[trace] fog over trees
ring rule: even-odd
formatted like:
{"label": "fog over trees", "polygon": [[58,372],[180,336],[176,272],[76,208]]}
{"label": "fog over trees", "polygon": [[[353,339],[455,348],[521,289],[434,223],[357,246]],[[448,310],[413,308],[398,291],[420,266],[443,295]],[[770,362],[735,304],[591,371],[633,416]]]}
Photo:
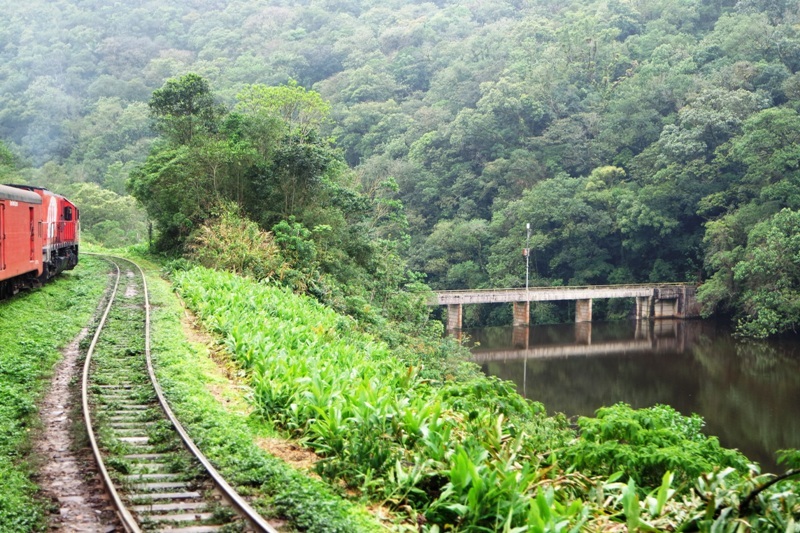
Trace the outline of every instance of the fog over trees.
{"label": "fog over trees", "polygon": [[[284,255],[293,257],[294,283],[325,298],[334,282],[375,284],[365,293],[343,291],[337,298],[350,312],[375,298],[390,298],[378,286],[399,287],[418,281],[417,270],[433,288],[518,286],[524,282],[525,224],[531,223],[531,285],[680,281],[703,282],[700,294],[707,312],[731,313],[748,334],[760,336],[793,329],[800,319],[800,244],[793,232],[800,208],[800,4],[785,0],[540,0],[463,2],[159,0],[124,2],[32,0],[6,5],[0,14],[0,136],[8,150],[0,151],[0,170],[5,178],[48,186],[82,203],[86,236],[103,243],[131,243],[146,236],[146,218],[128,192],[136,193],[160,232],[160,246],[180,252],[193,232],[231,203],[264,230],[278,229]],[[220,177],[218,195],[207,204],[173,206],[173,218],[158,215],[180,189],[145,188],[169,166],[179,187]],[[203,86],[205,115],[188,110],[183,123],[163,92],[190,74]],[[541,320],[559,318],[545,308]],[[467,317],[491,322],[500,316]],[[286,102],[299,102],[300,116]]]}

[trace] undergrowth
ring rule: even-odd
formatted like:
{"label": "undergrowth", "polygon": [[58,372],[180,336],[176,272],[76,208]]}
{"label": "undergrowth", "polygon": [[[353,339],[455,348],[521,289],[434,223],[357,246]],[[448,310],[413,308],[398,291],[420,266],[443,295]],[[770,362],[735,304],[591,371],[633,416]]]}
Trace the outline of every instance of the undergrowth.
{"label": "undergrowth", "polygon": [[[797,483],[788,478],[772,485],[770,475],[763,476],[737,452],[720,448],[716,440],[700,434],[701,419],[685,417],[665,405],[636,411],[622,405],[600,411],[596,419],[582,419],[573,433],[562,419],[545,417],[541,405],[523,400],[507,382],[467,374],[456,379],[429,368],[442,369],[427,351],[414,358],[412,350],[400,354],[360,328],[353,319],[336,313],[313,300],[276,287],[228,274],[198,268],[176,273],[175,283],[186,302],[241,366],[252,388],[254,405],[263,417],[322,456],[316,471],[334,487],[345,485],[352,495],[395,510],[421,531],[539,531],[617,530],[624,524],[629,531],[688,530],[735,531],[752,526],[764,531],[796,531],[800,510],[796,495]],[[254,484],[271,476],[254,468],[248,475]]]}
{"label": "undergrowth", "polygon": [[287,290],[260,284],[226,273],[197,269],[176,274],[175,281],[186,301],[211,331],[222,337],[225,345],[248,373],[256,406],[263,416],[323,456],[316,471],[334,485],[343,484],[369,500],[406,513],[432,531],[443,526],[492,530],[525,522],[530,508],[530,494],[540,485],[550,482],[544,451],[563,445],[569,434],[558,419],[547,418],[541,405],[521,398],[509,383],[476,375],[467,381],[452,380],[443,375],[422,375],[431,354],[399,357],[384,343],[361,331],[352,319],[336,313],[309,298],[296,296]]}
{"label": "undergrowth", "polygon": [[255,506],[263,516],[286,520],[292,528],[303,531],[355,533],[380,529],[380,525],[361,507],[346,500],[327,484],[302,474],[256,445],[258,438],[270,435],[270,430],[252,416],[237,409],[226,409],[221,401],[211,391],[221,389],[227,380],[219,373],[206,348],[198,343],[191,343],[186,340],[181,321],[184,311],[172,293],[169,285],[158,277],[150,265],[148,279],[152,293],[153,319],[153,356],[157,374],[171,406],[199,446],[225,477],[242,493],[251,497]]}
{"label": "undergrowth", "polygon": [[716,467],[732,467],[739,472],[747,472],[749,461],[739,452],[721,447],[716,437],[708,437],[702,433],[703,421],[699,415],[683,416],[670,406],[658,405],[648,409],[635,410],[624,403],[597,410],[596,417],[581,417],[578,421],[581,437],[576,443],[563,451],[562,456],[575,468],[587,473],[608,476],[616,472],[622,472],[641,486],[657,486],[667,472],[677,473],[674,481],[678,487],[690,488],[698,477]]}
{"label": "undergrowth", "polygon": [[31,439],[38,423],[36,403],[48,385],[48,378],[59,358],[61,349],[69,343],[89,321],[106,284],[106,263],[84,256],[75,270],[66,272],[40,289],[22,293],[0,303],[0,412],[0,532],[19,532],[40,531],[46,528],[46,511],[43,503],[37,500],[37,487],[32,480],[31,451]]}

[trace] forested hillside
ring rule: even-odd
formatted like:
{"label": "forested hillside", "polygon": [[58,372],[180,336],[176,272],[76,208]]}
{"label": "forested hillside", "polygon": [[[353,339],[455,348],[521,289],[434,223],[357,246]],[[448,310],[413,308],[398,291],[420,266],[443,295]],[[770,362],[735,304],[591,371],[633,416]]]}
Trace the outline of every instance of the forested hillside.
{"label": "forested hillside", "polygon": [[[301,171],[279,174],[274,151],[250,169],[272,185],[238,204],[265,230],[283,222],[282,252],[301,262],[302,242],[314,243],[313,271],[346,280],[393,276],[394,287],[411,281],[408,274],[388,273],[397,252],[435,288],[506,286],[524,283],[525,224],[532,224],[531,284],[615,283],[633,281],[701,281],[705,310],[734,313],[749,334],[764,335],[792,328],[798,321],[800,193],[800,6],[791,0],[553,0],[459,2],[339,1],[140,1],[119,3],[33,0],[6,6],[0,16],[0,137],[18,158],[19,179],[49,186],[82,202],[88,235],[102,242],[130,242],[145,236],[145,220],[127,194],[126,181],[159,173],[158,158],[181,143],[165,147],[153,92],[191,72],[207,83],[221,120],[207,130],[217,148],[283,147],[285,156],[295,163],[299,145],[316,165],[302,167],[318,186],[295,207],[287,208],[286,183],[296,184]],[[245,133],[235,128],[235,114],[247,115],[245,93],[254,86],[317,91],[327,103],[311,137],[293,145],[291,128]],[[369,297],[343,293],[344,308],[363,309]],[[204,222],[189,218],[171,221],[189,232]],[[540,319],[557,318],[548,307],[539,307]],[[167,229],[150,207],[150,217]]]}

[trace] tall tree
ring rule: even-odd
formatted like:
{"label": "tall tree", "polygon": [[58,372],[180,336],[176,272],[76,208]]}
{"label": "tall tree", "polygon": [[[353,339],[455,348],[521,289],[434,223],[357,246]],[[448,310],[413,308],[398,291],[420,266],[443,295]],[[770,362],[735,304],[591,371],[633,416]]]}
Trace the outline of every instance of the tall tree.
{"label": "tall tree", "polygon": [[217,132],[219,120],[224,111],[222,107],[216,103],[206,80],[197,74],[190,73],[181,77],[167,80],[163,87],[153,92],[149,105],[152,114],[155,120],[154,127],[156,131],[175,144],[190,144],[198,134]]}

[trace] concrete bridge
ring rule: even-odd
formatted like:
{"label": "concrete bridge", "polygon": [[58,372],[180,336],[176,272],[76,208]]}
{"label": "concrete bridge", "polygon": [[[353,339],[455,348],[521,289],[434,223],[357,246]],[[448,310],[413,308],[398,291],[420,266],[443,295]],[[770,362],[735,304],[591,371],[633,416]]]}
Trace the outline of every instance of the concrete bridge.
{"label": "concrete bridge", "polygon": [[696,285],[684,283],[669,283],[667,284],[645,284],[561,287],[536,287],[512,289],[492,289],[439,291],[435,293],[435,300],[431,305],[446,305],[448,313],[447,330],[457,330],[462,328],[462,306],[466,304],[497,303],[513,303],[513,326],[529,325],[530,309],[530,301],[575,301],[575,322],[592,322],[592,299],[631,298],[635,299],[634,317],[641,320],[653,318],[689,318],[699,316],[699,306],[696,299]]}

